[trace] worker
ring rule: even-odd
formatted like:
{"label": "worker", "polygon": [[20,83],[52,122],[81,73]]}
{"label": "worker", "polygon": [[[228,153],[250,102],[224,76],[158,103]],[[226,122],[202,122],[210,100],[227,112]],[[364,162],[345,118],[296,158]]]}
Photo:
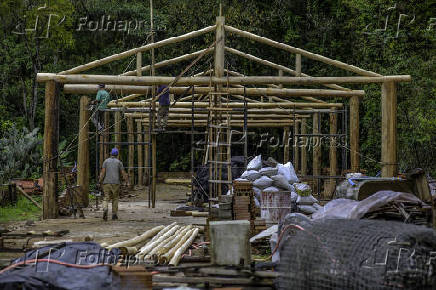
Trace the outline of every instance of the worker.
{"label": "worker", "polygon": [[[167,86],[163,85],[159,85],[157,92],[158,96],[159,94],[159,106],[157,122],[158,124],[158,130],[162,131],[166,129],[167,122],[168,118],[170,102],[169,90]],[[165,91],[165,93],[161,94],[161,93]]]}
{"label": "worker", "polygon": [[129,187],[128,177],[125,171],[122,162],[116,157],[120,154],[117,148],[113,148],[111,151],[111,156],[104,161],[102,167],[101,172],[99,178],[100,184],[103,184],[103,190],[104,194],[103,203],[103,220],[107,221],[108,215],[108,203],[111,198],[112,201],[112,220],[118,220],[118,204],[120,188],[121,180],[120,178],[122,174],[122,177]]}
{"label": "worker", "polygon": [[105,85],[103,84],[99,84],[98,86],[99,88],[97,93],[96,98],[92,103],[94,105],[95,109],[95,110],[92,115],[92,121],[96,127],[98,131],[100,131],[104,128],[102,124],[103,118],[103,110],[107,108],[107,104],[111,101],[111,97],[109,93],[105,90]]}

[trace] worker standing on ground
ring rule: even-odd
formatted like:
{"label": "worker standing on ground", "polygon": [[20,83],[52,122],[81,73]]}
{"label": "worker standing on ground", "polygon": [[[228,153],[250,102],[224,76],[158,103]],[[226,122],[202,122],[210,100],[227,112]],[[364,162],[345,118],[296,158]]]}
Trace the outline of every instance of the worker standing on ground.
{"label": "worker standing on ground", "polygon": [[112,201],[112,220],[118,219],[118,204],[120,188],[121,180],[121,175],[128,185],[129,181],[127,175],[125,171],[122,163],[117,157],[119,153],[117,148],[113,148],[111,151],[111,157],[107,158],[103,163],[102,168],[99,179],[101,185],[103,183],[103,190],[104,194],[103,203],[103,219],[107,222],[108,214],[108,203],[111,198]]}
{"label": "worker standing on ground", "polygon": [[92,116],[92,121],[96,127],[98,131],[99,131],[103,130],[103,126],[102,124],[103,118],[103,114],[102,110],[103,110],[107,108],[107,104],[111,101],[111,97],[109,93],[105,90],[105,85],[103,84],[99,84],[99,89],[97,93],[96,98],[91,104],[95,105],[95,110]]}
{"label": "worker standing on ground", "polygon": [[[165,85],[159,85],[157,92],[158,95],[161,94],[159,97],[159,107],[157,120],[158,126],[158,130],[165,130],[166,128],[168,118],[170,102],[170,96],[169,91]],[[165,90],[166,90],[166,92],[162,94],[161,93]]]}

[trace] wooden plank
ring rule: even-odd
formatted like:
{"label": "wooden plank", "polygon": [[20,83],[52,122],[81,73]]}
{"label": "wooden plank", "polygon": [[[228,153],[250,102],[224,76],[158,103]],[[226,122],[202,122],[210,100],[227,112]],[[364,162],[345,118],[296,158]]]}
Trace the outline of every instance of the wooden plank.
{"label": "wooden plank", "polygon": [[41,205],[37,202],[23,190],[20,186],[16,185],[16,187],[19,193],[20,193],[30,201],[36,206],[40,209],[42,210],[43,209]]}

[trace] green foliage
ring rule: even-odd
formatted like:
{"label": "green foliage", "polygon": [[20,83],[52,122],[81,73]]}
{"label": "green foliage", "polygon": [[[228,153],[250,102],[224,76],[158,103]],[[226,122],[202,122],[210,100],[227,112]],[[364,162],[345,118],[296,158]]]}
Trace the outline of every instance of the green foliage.
{"label": "green foliage", "polygon": [[24,178],[32,176],[36,172],[41,172],[41,153],[38,146],[41,144],[41,139],[38,135],[38,128],[31,131],[25,128],[19,129],[13,126],[6,132],[0,140],[0,183],[8,182],[11,179],[20,177]]}
{"label": "green foliage", "polygon": [[169,167],[169,171],[189,171],[191,166],[191,159],[189,154],[188,154],[181,156],[172,162]]}
{"label": "green foliage", "polygon": [[[0,207],[0,222],[16,221],[25,220],[38,220],[41,214],[41,210],[28,200],[20,195],[15,206]],[[41,197],[33,196],[33,197],[37,202],[41,203]]]}
{"label": "green foliage", "polygon": [[[412,74],[412,83],[398,85],[398,133],[400,166],[401,170],[421,166],[436,176],[436,63],[435,43],[436,27],[429,29],[430,19],[436,15],[435,1],[409,0],[301,0],[243,1],[227,0],[222,2],[226,24],[364,68],[383,74]],[[34,0],[27,1],[3,0],[0,4],[0,83],[0,127],[3,132],[15,124],[16,128],[27,127],[43,127],[43,87],[35,85],[36,72],[57,72],[142,45],[150,41],[148,27],[150,21],[149,1],[128,0],[99,0],[82,1],[60,0],[47,1],[47,9],[39,9],[46,2]],[[154,23],[157,30],[155,36],[156,41],[214,24],[220,1],[214,0],[154,0]],[[380,170],[381,120],[381,97],[379,84],[363,86],[366,94],[360,106],[362,167],[372,174]],[[189,142],[183,135],[169,138],[158,137],[158,163],[160,171],[173,170],[185,170],[190,167]],[[286,52],[228,34],[226,38],[226,45],[291,68],[295,67],[294,56]],[[78,130],[78,96],[61,96],[60,139],[69,144],[74,141]],[[78,26],[84,16],[88,21],[98,21],[110,15],[112,20],[143,20],[144,29],[132,31],[78,30]],[[214,33],[155,50],[157,62],[201,49],[213,42]],[[248,75],[276,75],[278,71],[226,53],[229,68]],[[303,57],[302,70],[306,73],[315,76],[341,76],[353,74]],[[97,74],[117,74],[135,68],[134,56],[88,71]],[[157,74],[176,75],[186,67],[186,62],[162,69],[157,69]],[[24,28],[30,29],[38,16],[41,20],[39,30],[22,34],[12,33],[19,23]],[[210,55],[203,58],[187,75],[207,69],[213,62]],[[37,38],[45,35],[49,13],[66,17],[61,24],[56,25],[60,19],[56,16],[52,17],[53,24],[47,39]],[[150,53],[143,53],[143,64],[151,63]],[[74,162],[75,154],[71,153],[64,157],[65,162]],[[399,14],[407,14],[403,17],[398,30]],[[95,148],[92,142],[90,156],[94,156]],[[281,154],[279,149],[268,154]],[[250,144],[251,151],[256,150],[255,145]],[[356,89],[363,87],[349,86]]]}

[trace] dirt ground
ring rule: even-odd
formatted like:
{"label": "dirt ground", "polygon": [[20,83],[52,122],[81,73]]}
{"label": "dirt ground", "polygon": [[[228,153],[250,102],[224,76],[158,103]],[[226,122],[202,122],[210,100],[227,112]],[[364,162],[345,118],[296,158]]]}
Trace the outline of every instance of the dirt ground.
{"label": "dirt ground", "polygon": [[[69,230],[69,233],[62,237],[53,238],[48,236],[45,240],[51,240],[58,239],[64,240],[83,241],[85,237],[89,236],[94,241],[100,243],[106,242],[110,244],[136,236],[153,227],[159,225],[165,225],[175,222],[182,224],[188,224],[205,225],[206,221],[205,218],[181,217],[170,217],[170,211],[181,205],[185,204],[186,200],[186,193],[190,191],[190,187],[179,185],[157,184],[157,199],[156,208],[148,208],[148,187],[138,187],[120,199],[118,216],[119,220],[112,221],[110,211],[109,214],[109,219],[106,223],[102,219],[102,212],[101,201],[99,201],[99,209],[97,210],[95,206],[95,200],[91,202],[90,207],[84,210],[85,215],[85,219],[66,217],[51,220],[37,221],[32,224],[24,222],[10,222],[0,225],[16,233],[26,233],[29,231],[34,231],[38,233],[48,230],[54,231]],[[18,257],[23,255],[23,253],[0,253],[0,264],[8,264],[12,258]],[[23,239],[11,240],[9,239],[4,241],[4,246],[18,248],[23,246],[27,239]],[[38,241],[44,240],[44,238],[36,238],[31,240],[31,243]]]}

